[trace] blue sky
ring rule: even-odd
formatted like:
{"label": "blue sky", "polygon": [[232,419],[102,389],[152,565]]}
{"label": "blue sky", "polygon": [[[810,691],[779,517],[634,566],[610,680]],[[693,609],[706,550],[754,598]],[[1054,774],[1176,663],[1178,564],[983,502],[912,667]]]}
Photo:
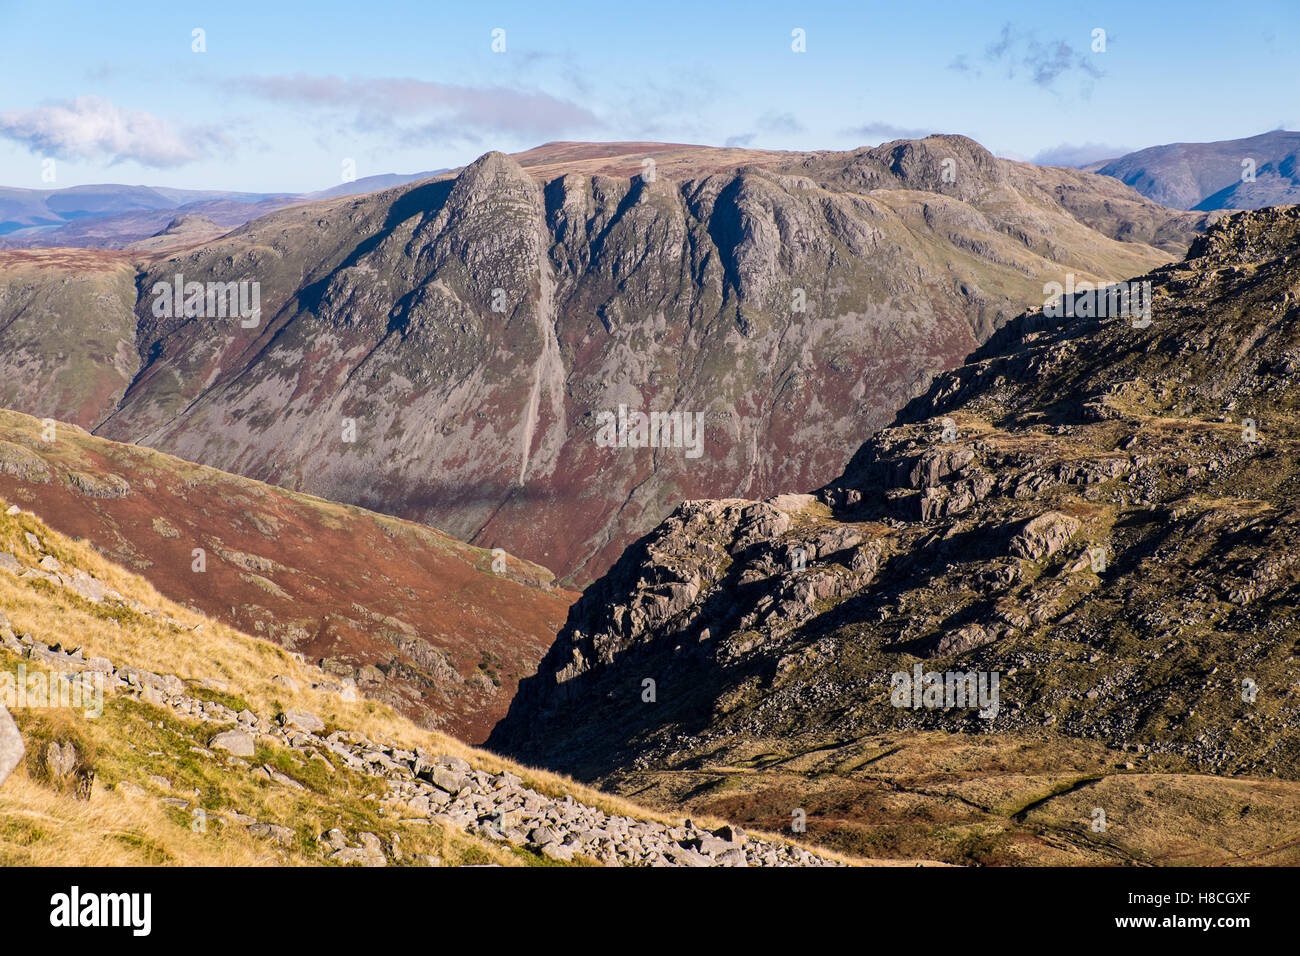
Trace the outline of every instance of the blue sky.
{"label": "blue sky", "polygon": [[[0,1],[0,185],[40,188],[106,182],[261,191],[304,191],[336,185],[349,158],[358,176],[459,166],[490,149],[517,151],[551,140],[648,140],[795,149],[843,149],[932,131],[964,133],[1005,157],[1083,161],[1160,143],[1238,138],[1281,127],[1300,129],[1300,3],[1282,0],[1233,5],[1205,2],[969,2],[719,3],[660,0],[622,4],[532,0],[528,3],[360,2],[42,3]],[[791,50],[794,29],[806,31],[806,53]],[[42,182],[43,159],[55,159],[55,183]],[[492,52],[492,30],[505,30],[505,53]],[[1092,51],[1095,28],[1106,30],[1106,52]],[[206,52],[192,52],[195,28],[204,30]]]}

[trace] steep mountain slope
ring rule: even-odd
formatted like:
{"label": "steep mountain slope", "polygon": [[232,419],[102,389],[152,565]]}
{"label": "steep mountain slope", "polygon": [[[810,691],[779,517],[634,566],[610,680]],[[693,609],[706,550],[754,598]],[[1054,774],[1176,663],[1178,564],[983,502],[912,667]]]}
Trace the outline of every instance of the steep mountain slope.
{"label": "steep mountain slope", "polygon": [[[215,467],[432,524],[483,547],[500,546],[580,583],[595,576],[684,497],[769,494],[820,484],[839,471],[864,431],[885,424],[895,410],[1066,273],[1113,280],[1144,271],[1186,247],[1199,217],[1166,211],[1105,178],[1002,161],[962,137],[932,137],[853,153],[779,156],[781,162],[676,181],[661,172],[727,160],[689,147],[663,147],[654,174],[625,179],[561,172],[563,163],[629,165],[629,143],[598,151],[557,143],[528,158],[532,171],[491,152],[454,177],[366,196],[295,206],[183,255],[147,262],[137,280],[134,381],[119,401],[114,379],[101,407],[73,419],[109,438],[141,442]],[[235,319],[157,316],[155,292],[181,275],[186,282],[257,281],[262,321],[246,329]],[[620,411],[678,413],[700,429],[700,446],[609,447],[601,428]],[[49,357],[60,368],[76,357]]]}
{"label": "steep mountain slope", "polygon": [[[1116,178],[1153,200],[1174,208],[1204,210],[1227,209],[1252,209],[1300,202],[1300,174],[1297,170],[1297,161],[1300,156],[1300,133],[1278,130],[1248,138],[1208,143],[1179,143],[1153,147],[1087,166],[1087,170]],[[1243,181],[1243,160],[1253,161],[1254,181]]]}
{"label": "steep mountain slope", "polygon": [[495,556],[423,526],[287,491],[176,459],[153,450],[96,439],[74,426],[56,423],[48,432],[41,421],[0,410],[0,494],[43,516],[53,528],[91,542],[101,553],[144,574],[159,591],[229,625],[267,638],[323,667],[337,680],[350,680],[366,696],[384,701],[420,723],[478,743],[505,712],[519,678],[532,673],[576,595],[553,587],[550,571],[502,554]]}
{"label": "steep mountain slope", "polygon": [[137,267],[129,253],[101,250],[51,249],[0,253],[0,350],[4,368],[3,405],[23,410],[40,418],[51,417],[93,427],[121,399],[137,373],[140,361],[136,345]]}
{"label": "steep mountain slope", "polygon": [[[1198,776],[1205,773],[1300,780],[1300,582],[1295,561],[1300,525],[1297,413],[1300,409],[1300,207],[1230,216],[1196,241],[1184,261],[1154,270],[1152,320],[1023,317],[1010,324],[861,447],[842,476],[811,495],[687,502],[584,593],[535,677],[526,681],[488,744],[531,763],[564,769],[648,797],[652,790],[696,800],[725,774],[746,771],[744,807],[797,806],[826,790],[827,839],[850,840],[845,828],[888,826],[881,795],[905,777],[920,796],[937,771],[984,812],[998,817],[999,834],[1018,842],[1038,796],[1018,801],[990,784],[1003,771],[1026,772],[1016,754],[1037,747],[1037,764],[1071,768],[1038,790],[1163,786],[1159,780],[1097,782],[1133,761],[1114,751],[1142,752],[1149,771],[1180,774],[1175,804],[1216,808],[1199,860],[1269,850],[1277,836],[1255,830],[1246,842],[1220,841],[1234,783]],[[893,692],[913,671],[1000,676],[996,706],[916,707]],[[968,772],[947,743],[936,760],[915,734],[932,729],[997,738]],[[1261,795],[1293,832],[1300,815],[1295,786],[1271,787],[1254,779],[1241,782]],[[1172,808],[1119,854],[1132,856],[1189,821]],[[923,754],[909,764],[873,762],[898,750]],[[655,702],[645,700],[645,680],[654,681]]]}
{"label": "steep mountain slope", "polygon": [[140,578],[0,501],[0,772],[0,866],[219,865],[586,865],[737,866],[842,865],[848,861],[785,841],[710,822],[661,816],[547,773],[526,769],[412,724],[375,701],[361,700],[297,656],[163,599]]}

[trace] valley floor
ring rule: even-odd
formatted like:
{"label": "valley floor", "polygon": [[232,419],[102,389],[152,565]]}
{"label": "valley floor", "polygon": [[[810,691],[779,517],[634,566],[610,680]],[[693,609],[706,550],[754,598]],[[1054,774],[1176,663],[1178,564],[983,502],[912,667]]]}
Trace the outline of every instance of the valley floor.
{"label": "valley floor", "polygon": [[795,809],[803,810],[807,829],[802,838],[847,854],[875,857],[924,857],[964,865],[1115,865],[1162,866],[1300,865],[1300,783],[1286,780],[1215,776],[1196,772],[1172,756],[1110,750],[1099,744],[1051,736],[1007,735],[972,736],[937,732],[904,732],[794,746],[788,741],[758,741],[710,758],[700,758],[670,769],[626,772],[607,779],[603,785],[637,803],[720,817],[771,831],[790,828]]}

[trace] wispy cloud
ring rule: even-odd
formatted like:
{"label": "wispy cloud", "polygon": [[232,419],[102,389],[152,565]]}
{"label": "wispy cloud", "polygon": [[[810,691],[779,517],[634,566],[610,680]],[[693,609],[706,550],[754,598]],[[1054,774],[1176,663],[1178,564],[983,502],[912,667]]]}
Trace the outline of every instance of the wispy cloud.
{"label": "wispy cloud", "polygon": [[[1092,83],[1104,77],[1105,73],[1098,65],[1089,45],[1072,45],[1064,39],[1040,40],[1034,32],[1017,29],[1009,22],[1002,26],[997,39],[986,45],[981,63],[1003,66],[1010,78],[1025,76],[1034,84],[1045,89],[1054,89],[1059,78],[1075,74],[1081,78],[1081,93],[1090,94]],[[950,70],[978,77],[983,75],[983,69],[963,54],[955,57],[948,65]]]}
{"label": "wispy cloud", "polygon": [[43,105],[34,109],[0,111],[0,136],[22,144],[35,153],[65,159],[105,160],[115,163],[131,160],[146,166],[157,168],[177,167],[201,159],[213,146],[223,144],[225,139],[220,133],[199,128],[178,131],[165,121],[147,112],[119,108],[106,98],[85,96],[72,100]]}
{"label": "wispy cloud", "polygon": [[769,111],[759,116],[754,122],[755,130],[727,137],[723,144],[728,147],[748,148],[760,140],[760,134],[766,134],[770,137],[792,136],[805,132],[806,128],[793,113],[787,112],[780,113]]}
{"label": "wispy cloud", "polygon": [[1079,144],[1063,143],[1056,146],[1044,149],[1035,154],[1030,161],[1039,165],[1081,167],[1100,160],[1116,158],[1134,151],[1131,147],[1114,146],[1092,142]]}
{"label": "wispy cloud", "polygon": [[294,74],[246,77],[231,82],[233,88],[271,102],[354,113],[356,128],[371,131],[388,129],[404,142],[419,141],[427,135],[454,136],[471,140],[481,133],[511,133],[544,137],[578,129],[596,128],[603,125],[598,116],[582,106],[544,92],[500,87],[475,87],[409,78],[345,78],[329,75]]}
{"label": "wispy cloud", "polygon": [[777,113],[769,111],[760,116],[756,122],[757,129],[774,133],[791,134],[803,133],[806,129],[804,124],[791,112]]}

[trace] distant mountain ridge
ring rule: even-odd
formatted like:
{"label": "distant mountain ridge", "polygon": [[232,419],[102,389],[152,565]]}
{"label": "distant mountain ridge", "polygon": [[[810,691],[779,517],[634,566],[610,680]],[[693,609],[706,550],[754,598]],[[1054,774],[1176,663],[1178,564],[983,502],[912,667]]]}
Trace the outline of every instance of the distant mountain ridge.
{"label": "distant mountain ridge", "polygon": [[229,230],[258,217],[298,202],[366,193],[437,176],[442,169],[411,174],[385,174],[365,177],[314,192],[301,194],[249,193],[108,184],[48,190],[0,188],[0,249],[67,247],[119,249],[155,236],[179,215],[202,216]]}
{"label": "distant mountain ridge", "polygon": [[[1208,211],[1219,209],[1252,209],[1300,202],[1300,171],[1296,168],[1300,157],[1300,133],[1278,130],[1247,138],[1206,143],[1176,143],[1143,149],[1118,158],[1087,164],[1083,169],[1119,179],[1143,195],[1172,208]],[[1253,162],[1254,181],[1243,180],[1245,160]]]}
{"label": "distant mountain ridge", "polygon": [[228,202],[245,205],[259,203],[280,194],[251,193],[213,190],[192,190],[137,185],[99,184],[49,189],[31,189],[0,187],[0,235],[59,227],[82,219],[149,211],[175,210],[197,203]]}

